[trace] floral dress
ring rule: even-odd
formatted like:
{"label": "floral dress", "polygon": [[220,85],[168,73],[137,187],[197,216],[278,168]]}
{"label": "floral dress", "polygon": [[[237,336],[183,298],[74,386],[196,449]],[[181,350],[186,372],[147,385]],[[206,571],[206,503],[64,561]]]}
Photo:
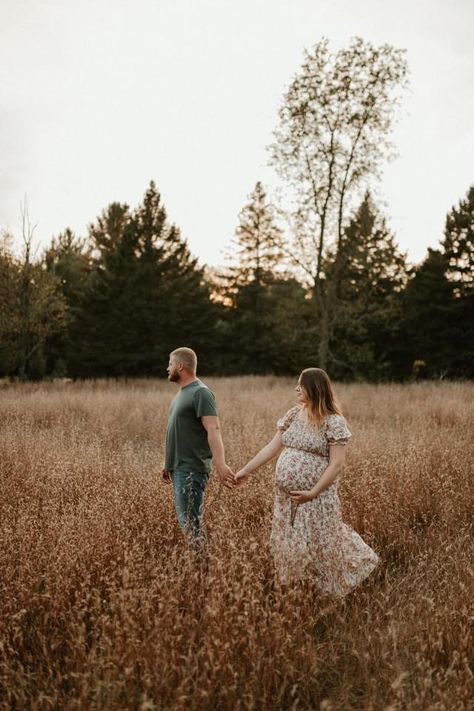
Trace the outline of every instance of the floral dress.
{"label": "floral dress", "polygon": [[357,533],[342,521],[336,480],[312,501],[297,505],[289,497],[290,490],[310,490],[319,479],[329,464],[329,447],[333,444],[346,444],[351,436],[344,418],[338,415],[328,415],[318,429],[299,418],[300,407],[295,406],[276,424],[282,432],[281,438],[284,448],[277,461],[275,478],[276,486],[273,522],[270,542],[278,576],[283,583],[300,579],[313,579],[322,593],[341,598],[371,573],[380,559]]}

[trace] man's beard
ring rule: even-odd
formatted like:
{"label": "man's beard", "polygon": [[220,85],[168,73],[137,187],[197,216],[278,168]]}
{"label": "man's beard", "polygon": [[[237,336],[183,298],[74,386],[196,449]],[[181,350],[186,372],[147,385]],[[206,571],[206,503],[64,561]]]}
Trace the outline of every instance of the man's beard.
{"label": "man's beard", "polygon": [[180,379],[179,374],[180,373],[175,372],[168,374],[168,378],[170,382],[179,382]]}

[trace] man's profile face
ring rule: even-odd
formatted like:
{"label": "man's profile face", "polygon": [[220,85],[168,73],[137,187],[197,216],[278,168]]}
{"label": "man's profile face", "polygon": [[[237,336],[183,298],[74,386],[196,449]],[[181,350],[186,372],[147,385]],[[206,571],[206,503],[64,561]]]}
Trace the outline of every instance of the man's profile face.
{"label": "man's profile face", "polygon": [[168,374],[168,380],[171,382],[179,382],[180,378],[180,371],[179,364],[174,356],[170,357],[170,358],[167,370]]}

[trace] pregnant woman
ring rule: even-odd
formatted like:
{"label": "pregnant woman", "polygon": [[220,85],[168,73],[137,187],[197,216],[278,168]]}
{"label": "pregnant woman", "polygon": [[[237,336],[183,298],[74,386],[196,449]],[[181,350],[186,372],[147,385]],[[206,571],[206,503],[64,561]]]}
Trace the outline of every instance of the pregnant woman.
{"label": "pregnant woman", "polygon": [[272,530],[270,542],[279,579],[283,583],[304,579],[312,579],[323,594],[341,598],[368,576],[378,563],[378,556],[357,533],[342,521],[337,486],[337,477],[344,463],[345,447],[351,435],[334,396],[329,378],[320,368],[309,368],[302,371],[297,384],[298,405],[289,410],[277,423],[278,431],[272,440],[235,475],[237,486],[246,481],[250,473],[279,454],[275,478],[276,487]]}

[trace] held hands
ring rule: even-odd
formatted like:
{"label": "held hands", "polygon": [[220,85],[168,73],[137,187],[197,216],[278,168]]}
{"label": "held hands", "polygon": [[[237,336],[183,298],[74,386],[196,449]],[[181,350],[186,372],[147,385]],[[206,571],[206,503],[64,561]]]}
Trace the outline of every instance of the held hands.
{"label": "held hands", "polygon": [[232,470],[225,464],[215,467],[221,482],[228,488],[238,488],[247,481],[249,474],[244,468],[240,470],[234,474]]}
{"label": "held hands", "polygon": [[244,467],[243,469],[239,470],[234,476],[234,485],[235,487],[239,487],[243,485],[243,484],[247,482],[249,476],[249,472],[245,471]]}
{"label": "held hands", "polygon": [[246,482],[249,476],[249,472],[244,469],[239,470],[235,475],[230,468],[225,464],[222,468],[216,467],[217,472],[222,483],[229,488],[237,488],[241,486]]}
{"label": "held hands", "polygon": [[[311,490],[293,490],[289,492],[290,499],[298,504],[305,503],[310,501],[317,497],[318,494]],[[250,473],[244,468],[240,469],[234,476],[234,487],[237,488],[241,486],[246,483],[249,477]]]}
{"label": "held hands", "polygon": [[[240,487],[248,481],[250,473],[243,468],[235,474],[227,464],[223,463],[215,467],[220,481],[224,485],[230,489]],[[290,499],[298,504],[309,502],[318,496],[310,490],[293,490],[289,492]],[[164,468],[162,471],[162,478],[164,482],[169,483],[171,482],[170,472]]]}
{"label": "held hands", "polygon": [[[293,490],[289,492],[290,499],[298,504],[305,503],[310,501],[314,499],[318,494],[311,490]],[[246,483],[249,477],[250,473],[244,467],[235,474],[234,477],[233,485],[236,489]]]}
{"label": "held hands", "polygon": [[228,488],[233,488],[235,485],[235,476],[233,472],[227,464],[223,463],[222,464],[216,465],[215,468],[218,475],[221,483],[225,485]]}
{"label": "held hands", "polygon": [[[215,469],[218,475],[220,482],[228,488],[234,488],[237,484],[236,480],[236,476],[228,465],[224,463],[216,465]],[[169,470],[163,469],[161,473],[162,479],[165,483],[171,483],[171,475]]]}

